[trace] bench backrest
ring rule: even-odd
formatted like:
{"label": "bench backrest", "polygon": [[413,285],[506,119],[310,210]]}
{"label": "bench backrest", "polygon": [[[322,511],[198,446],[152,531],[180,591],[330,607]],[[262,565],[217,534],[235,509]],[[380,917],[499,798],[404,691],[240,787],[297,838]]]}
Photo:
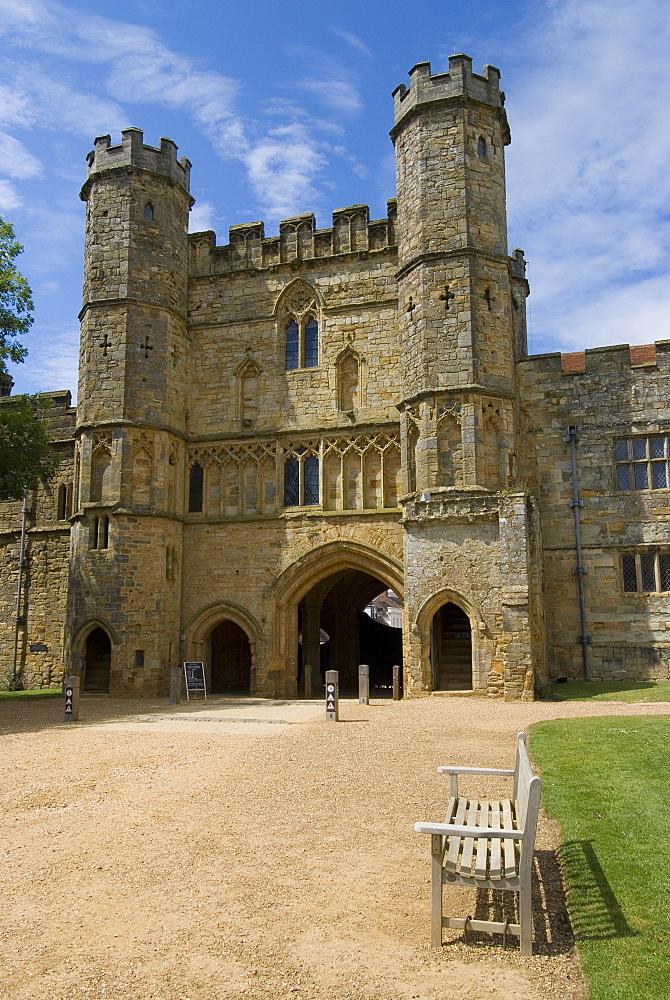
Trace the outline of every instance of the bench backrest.
{"label": "bench backrest", "polygon": [[517,823],[519,827],[523,829],[525,834],[521,851],[521,867],[529,870],[532,866],[533,851],[537,825],[542,784],[541,779],[533,773],[528,754],[526,743],[527,737],[525,732],[518,734],[513,783],[513,799],[515,803]]}

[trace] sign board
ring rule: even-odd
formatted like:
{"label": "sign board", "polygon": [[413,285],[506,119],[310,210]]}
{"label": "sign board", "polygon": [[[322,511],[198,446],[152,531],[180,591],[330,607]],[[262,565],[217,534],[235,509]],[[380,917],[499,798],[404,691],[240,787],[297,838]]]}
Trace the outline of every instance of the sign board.
{"label": "sign board", "polygon": [[183,665],[187,700],[190,700],[190,693],[202,692],[206,701],[206,683],[205,679],[204,662],[184,662]]}

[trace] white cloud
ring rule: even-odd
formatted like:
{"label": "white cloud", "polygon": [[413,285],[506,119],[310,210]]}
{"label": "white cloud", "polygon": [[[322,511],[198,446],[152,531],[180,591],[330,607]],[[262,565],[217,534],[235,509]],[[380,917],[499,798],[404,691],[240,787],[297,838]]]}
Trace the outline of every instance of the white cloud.
{"label": "white cloud", "polygon": [[68,389],[73,393],[73,403],[76,397],[79,355],[79,330],[71,325],[55,329],[48,327],[43,327],[36,323],[24,342],[29,351],[27,364],[19,365],[12,365],[10,373],[15,383],[13,393],[30,393]]}
{"label": "white cloud", "polygon": [[289,217],[307,203],[314,208],[319,199],[317,191],[313,188],[313,179],[325,165],[325,158],[307,129],[300,122],[270,130],[267,135],[252,146],[244,157],[252,185],[258,196],[266,205],[270,216],[274,218]]}
{"label": "white cloud", "polygon": [[354,114],[360,111],[362,107],[362,103],[355,86],[351,80],[331,78],[325,80],[303,79],[295,82],[295,87],[315,93],[325,106],[338,113],[349,114]]}
{"label": "white cloud", "polygon": [[208,201],[196,201],[189,215],[189,232],[193,233],[214,230],[215,211],[212,203]]}
{"label": "white cloud", "polygon": [[368,46],[357,36],[352,33],[346,31],[335,27],[331,27],[330,31],[342,39],[350,46],[368,57],[372,58],[372,53]]}
{"label": "white cloud", "polygon": [[513,141],[508,157],[510,231],[531,257],[535,350],[610,342],[644,342],[669,336],[664,312],[643,298],[649,293],[666,302],[660,272],[667,272],[670,249],[670,219],[666,210],[670,199],[670,107],[662,84],[670,41],[670,27],[665,0],[638,0],[633,4],[614,5],[608,0],[562,0],[545,4],[545,18],[524,41],[524,50],[537,60],[515,77],[510,109]]}
{"label": "white cloud", "polygon": [[22,199],[14,186],[9,181],[0,179],[0,216],[5,215],[13,211],[21,205]]}
{"label": "white cloud", "polygon": [[0,131],[0,172],[10,177],[19,179],[32,178],[42,175],[43,170],[42,165],[39,160],[35,157],[17,140],[7,133]]}

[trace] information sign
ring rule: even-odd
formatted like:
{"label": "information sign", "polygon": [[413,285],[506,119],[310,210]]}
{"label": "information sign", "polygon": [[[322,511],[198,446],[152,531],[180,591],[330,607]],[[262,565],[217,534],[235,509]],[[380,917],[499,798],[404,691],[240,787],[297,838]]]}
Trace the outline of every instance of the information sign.
{"label": "information sign", "polygon": [[184,662],[183,665],[187,700],[190,700],[190,693],[202,692],[206,701],[207,698],[204,666],[204,662]]}

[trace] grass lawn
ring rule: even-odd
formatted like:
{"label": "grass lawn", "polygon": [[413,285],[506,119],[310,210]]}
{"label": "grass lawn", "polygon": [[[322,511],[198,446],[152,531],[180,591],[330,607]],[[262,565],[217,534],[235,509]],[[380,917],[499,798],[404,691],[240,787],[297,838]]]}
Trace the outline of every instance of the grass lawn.
{"label": "grass lawn", "polygon": [[6,691],[0,691],[0,700],[8,699],[37,700],[55,698],[62,698],[63,694],[61,690],[45,689],[38,689],[36,690]]}
{"label": "grass lawn", "polygon": [[597,700],[602,701],[644,702],[670,702],[670,682],[665,681],[659,682],[613,681],[609,682],[591,681],[580,681],[560,684],[551,683],[549,689],[549,698],[553,701]]}
{"label": "grass lawn", "polygon": [[560,822],[562,834],[561,858],[568,894],[568,905],[590,991],[588,1000],[639,1000],[667,996],[670,961],[670,803],[667,778],[670,773],[670,717],[611,717],[550,721],[530,726],[530,751],[543,777],[543,805],[548,814]]}

